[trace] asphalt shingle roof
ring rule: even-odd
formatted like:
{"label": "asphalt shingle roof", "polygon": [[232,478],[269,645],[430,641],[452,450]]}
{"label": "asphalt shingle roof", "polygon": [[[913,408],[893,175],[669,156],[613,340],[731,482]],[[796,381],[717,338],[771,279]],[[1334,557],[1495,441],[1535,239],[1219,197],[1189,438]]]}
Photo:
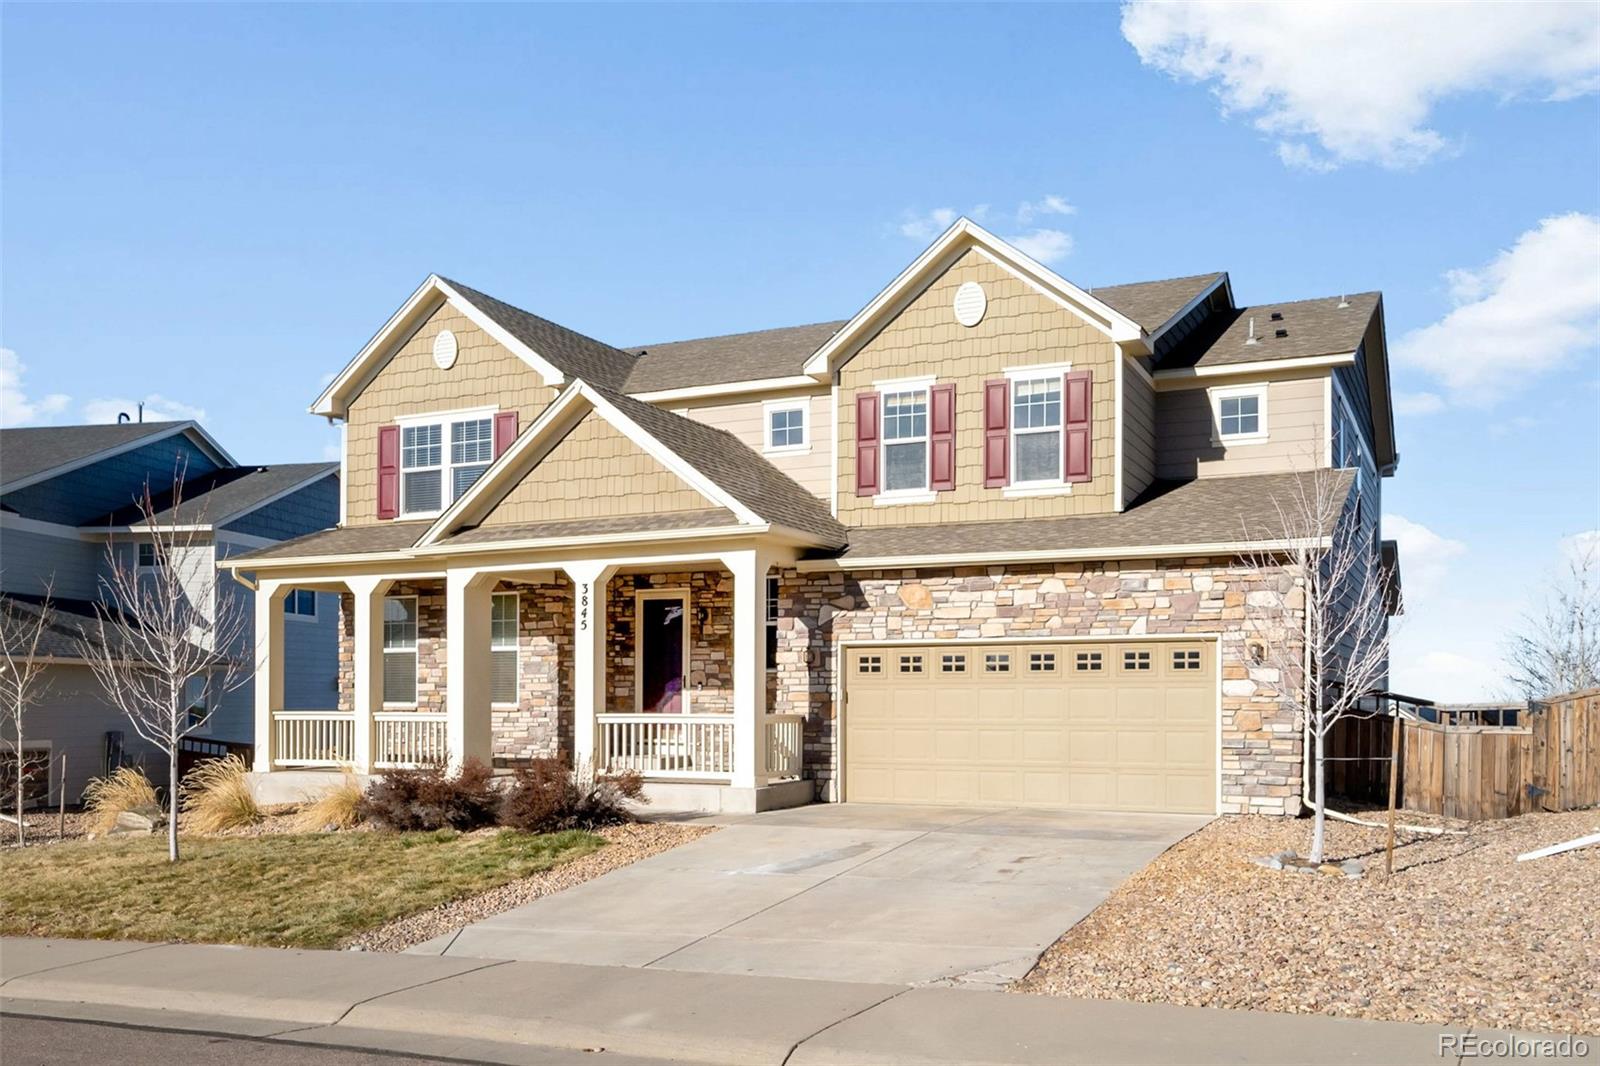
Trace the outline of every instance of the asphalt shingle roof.
{"label": "asphalt shingle roof", "polygon": [[[83,657],[80,638],[99,644],[99,616],[97,604],[91,600],[52,598],[50,602],[53,616],[40,637],[38,652],[40,656],[77,661]],[[12,593],[0,594],[0,610],[14,614],[26,626],[36,621],[42,609],[42,596]],[[130,623],[124,620],[120,624],[115,621],[106,630],[107,642],[114,648],[132,652],[134,646],[122,635],[122,628]]]}
{"label": "asphalt shingle roof", "polygon": [[304,558],[331,556],[348,556],[399,551],[412,547],[431,525],[431,521],[401,521],[327,529],[265,547],[252,552],[230,556],[229,563],[238,563],[253,559]]}
{"label": "asphalt shingle roof", "polygon": [[566,374],[606,387],[621,388],[632,370],[636,359],[630,354],[445,277],[445,282],[505,329]]}
{"label": "asphalt shingle roof", "polygon": [[847,323],[843,320],[641,346],[629,349],[639,358],[626,383],[626,390],[634,394],[697,386],[784,377],[800,374],[809,357]]}
{"label": "asphalt shingle roof", "polygon": [[[1382,298],[1378,291],[1350,295],[1254,306],[1215,313],[1163,357],[1157,370],[1220,365],[1341,354],[1357,350]],[[1253,320],[1256,344],[1248,344]]]}
{"label": "asphalt shingle roof", "polygon": [[[152,500],[156,512],[152,519],[158,524],[217,524],[250,509],[264,501],[321,475],[337,474],[339,463],[311,463],[270,466],[225,468],[204,476],[189,479],[184,486],[181,503],[174,508],[172,489],[158,494]],[[139,504],[133,503],[86,523],[84,527],[119,526],[140,523],[144,520]]]}
{"label": "asphalt shingle roof", "polygon": [[1134,321],[1150,333],[1159,329],[1202,292],[1224,276],[1221,271],[1205,274],[1153,281],[1107,286],[1090,290],[1091,294]]}
{"label": "asphalt shingle roof", "polygon": [[737,525],[738,519],[733,513],[723,508],[709,508],[701,510],[644,515],[514,524],[468,529],[444,539],[444,544],[465,546],[524,540],[539,540],[620,533],[645,532],[681,529],[698,529]]}
{"label": "asphalt shingle roof", "polygon": [[8,484],[76,462],[88,459],[101,452],[129,445],[146,438],[162,435],[192,423],[180,422],[109,423],[108,424],[11,428],[0,430],[0,483]]}

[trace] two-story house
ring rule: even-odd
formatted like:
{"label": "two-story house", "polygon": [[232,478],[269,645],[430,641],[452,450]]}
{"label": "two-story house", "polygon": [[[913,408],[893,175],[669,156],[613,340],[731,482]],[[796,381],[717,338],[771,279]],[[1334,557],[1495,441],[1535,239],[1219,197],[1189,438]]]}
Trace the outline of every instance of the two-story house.
{"label": "two-story house", "polygon": [[[214,620],[219,596],[235,597],[254,625],[254,609],[249,589],[216,576],[224,560],[323,528],[338,519],[338,467],[332,463],[241,466],[198,424],[193,421],[0,429],[0,608],[35,616],[48,583],[55,621],[43,638],[50,665],[43,676],[42,701],[26,713],[24,739],[36,799],[78,801],[88,780],[123,765],[140,765],[159,784],[166,780],[166,758],[139,737],[119,710],[110,704],[82,656],[80,640],[96,631],[97,605],[105,602],[112,559],[140,574],[164,561],[153,539],[177,527],[186,546],[165,560],[183,574],[203,617]],[[286,605],[286,652],[293,657],[283,694],[284,708],[326,707],[336,691],[337,597],[306,593]],[[255,737],[253,675],[241,688],[223,695],[196,736],[248,743]],[[0,779],[15,771],[4,753],[15,751],[15,738],[0,733]],[[254,654],[249,626],[236,646],[222,651],[249,660]],[[139,505],[148,485],[154,510],[148,521]],[[184,491],[174,507],[174,481],[181,473]],[[66,755],[66,778],[61,777],[61,755]]]}
{"label": "two-story house", "polygon": [[[353,763],[362,772],[441,758],[515,762],[546,755],[643,772],[659,804],[748,809],[813,800],[1295,813],[1302,797],[1304,726],[1282,707],[1258,642],[1299,639],[1295,622],[1265,633],[1248,611],[1253,597],[1294,597],[1293,575],[1244,567],[1242,555],[1273,541],[1274,500],[1311,471],[1331,470],[1374,534],[1381,482],[1396,466],[1381,299],[1376,292],[1239,308],[1225,273],[1083,290],[965,219],[957,222],[850,320],[624,349],[594,340],[447,279],[429,276],[311,406],[345,431],[340,525],[231,561],[258,582],[257,770]],[[285,714],[284,602],[305,588],[341,595],[340,703],[321,715]]]}

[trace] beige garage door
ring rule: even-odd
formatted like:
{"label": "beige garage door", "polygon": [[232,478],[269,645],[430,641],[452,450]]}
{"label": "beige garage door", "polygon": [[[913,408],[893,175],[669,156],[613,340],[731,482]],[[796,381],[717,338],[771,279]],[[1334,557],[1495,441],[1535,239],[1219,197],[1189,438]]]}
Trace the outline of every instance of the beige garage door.
{"label": "beige garage door", "polygon": [[1102,644],[933,645],[850,649],[846,655],[844,799],[859,802],[995,805],[1212,813],[1216,807],[1217,719],[1215,643],[1146,641]]}

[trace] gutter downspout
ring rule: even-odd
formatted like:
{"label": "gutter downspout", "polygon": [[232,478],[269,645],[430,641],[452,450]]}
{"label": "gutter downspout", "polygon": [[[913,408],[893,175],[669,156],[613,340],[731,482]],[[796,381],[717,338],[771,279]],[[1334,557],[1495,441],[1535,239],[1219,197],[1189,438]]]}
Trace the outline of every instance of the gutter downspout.
{"label": "gutter downspout", "polygon": [[236,567],[227,567],[230,576],[233,580],[253,593],[259,592],[259,584],[242,576]]}

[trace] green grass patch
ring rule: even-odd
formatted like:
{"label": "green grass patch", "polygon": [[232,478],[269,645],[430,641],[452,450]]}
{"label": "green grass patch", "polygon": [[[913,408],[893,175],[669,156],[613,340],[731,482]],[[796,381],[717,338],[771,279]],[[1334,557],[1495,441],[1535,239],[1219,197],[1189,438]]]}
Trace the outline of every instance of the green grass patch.
{"label": "green grass patch", "polygon": [[595,851],[605,843],[601,837],[580,830],[538,835],[509,831],[464,835],[449,830],[429,833],[356,832],[183,839],[183,862],[167,863],[165,836],[76,842],[0,852],[0,934],[78,938],[206,942],[325,949],[352,935],[451,900],[485,891]]}

